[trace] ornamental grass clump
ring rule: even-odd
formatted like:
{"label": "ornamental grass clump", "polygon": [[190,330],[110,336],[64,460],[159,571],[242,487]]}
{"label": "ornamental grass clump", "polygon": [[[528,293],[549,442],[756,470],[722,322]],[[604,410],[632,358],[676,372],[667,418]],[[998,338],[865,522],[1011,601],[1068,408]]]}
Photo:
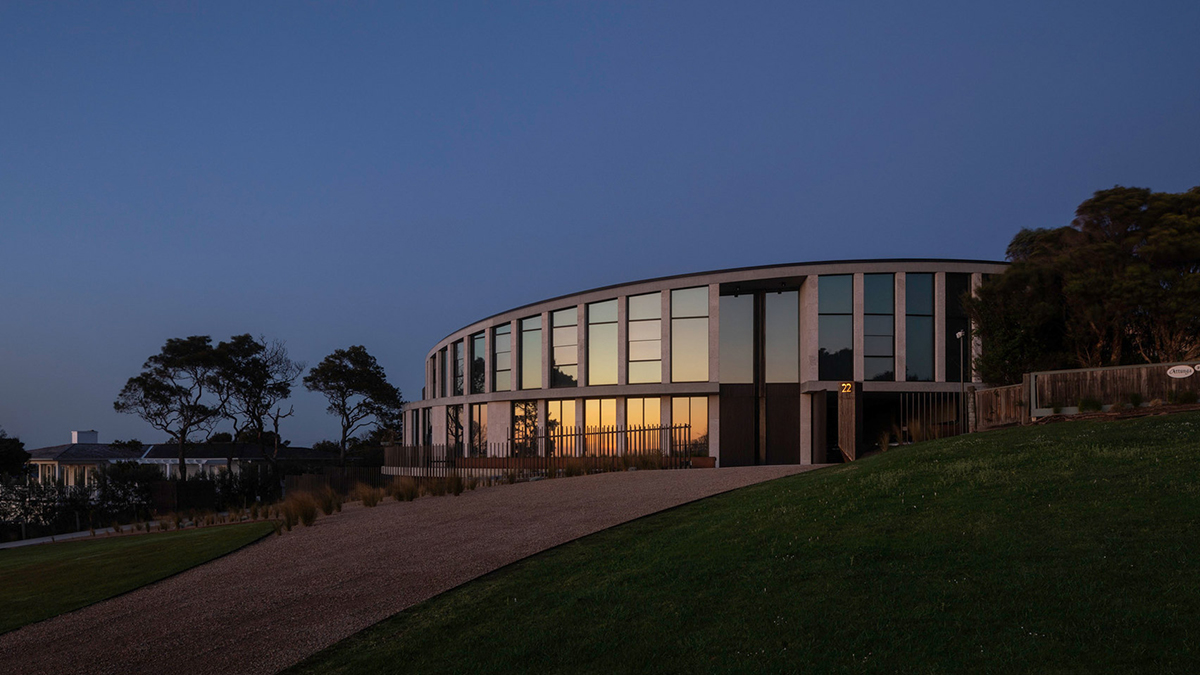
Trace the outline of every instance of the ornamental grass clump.
{"label": "ornamental grass clump", "polygon": [[384,491],[380,488],[375,488],[362,483],[357,483],[350,494],[350,499],[354,501],[361,501],[364,507],[375,507],[382,499],[384,495]]}
{"label": "ornamental grass clump", "polygon": [[452,474],[447,480],[448,491],[455,496],[461,495],[465,488],[463,479],[458,474]]}
{"label": "ornamental grass clump", "polygon": [[392,482],[388,486],[387,491],[390,496],[397,501],[407,502],[416,499],[419,494],[419,488],[415,479],[411,477],[403,477]]}
{"label": "ornamental grass clump", "polygon": [[343,496],[329,486],[325,486],[313,496],[322,511],[325,515],[330,515],[336,511],[340,511],[340,507],[343,500]]}

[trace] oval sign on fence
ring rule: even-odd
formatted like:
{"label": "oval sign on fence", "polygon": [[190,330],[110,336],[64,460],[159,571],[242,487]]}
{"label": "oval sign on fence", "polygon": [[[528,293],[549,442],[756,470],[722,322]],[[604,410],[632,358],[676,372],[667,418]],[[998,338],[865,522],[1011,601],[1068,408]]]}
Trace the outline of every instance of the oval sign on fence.
{"label": "oval sign on fence", "polygon": [[1172,378],[1180,379],[1189,377],[1197,371],[1192,366],[1186,365],[1178,365],[1170,367],[1167,371],[1168,376]]}

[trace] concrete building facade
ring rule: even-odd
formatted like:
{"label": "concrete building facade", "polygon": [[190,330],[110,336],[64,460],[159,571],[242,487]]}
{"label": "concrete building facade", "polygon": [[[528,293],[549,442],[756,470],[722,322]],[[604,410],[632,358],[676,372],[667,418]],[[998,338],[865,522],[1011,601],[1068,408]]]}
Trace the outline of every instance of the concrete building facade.
{"label": "concrete building facade", "polygon": [[908,259],[801,263],[726,270],[644,280],[570,294],[508,310],[459,329],[437,343],[426,356],[422,398],[405,409],[405,443],[462,446],[464,454],[487,454],[489,445],[514,439],[514,420],[536,423],[536,429],[609,428],[686,424],[720,466],[786,463],[823,463],[851,459],[877,445],[935,435],[948,425],[965,426],[963,394],[976,378],[969,364],[980,350],[960,301],[979,287],[985,275],[1003,273],[1005,262]]}

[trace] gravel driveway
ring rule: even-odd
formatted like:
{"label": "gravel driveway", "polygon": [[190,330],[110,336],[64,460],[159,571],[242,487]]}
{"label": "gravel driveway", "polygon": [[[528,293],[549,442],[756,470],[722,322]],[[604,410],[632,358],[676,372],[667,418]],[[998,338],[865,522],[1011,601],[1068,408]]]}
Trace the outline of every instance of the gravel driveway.
{"label": "gravel driveway", "polygon": [[563,543],[636,518],[714,494],[814,468],[794,465],[696,470],[626,472],[498,486],[452,496],[423,498],[406,504],[387,500],[372,510],[349,504],[341,514],[319,518],[314,526],[271,537],[232,554],[131,593],[0,636],[0,672],[34,674],[272,673],[410,606],[502,566]]}

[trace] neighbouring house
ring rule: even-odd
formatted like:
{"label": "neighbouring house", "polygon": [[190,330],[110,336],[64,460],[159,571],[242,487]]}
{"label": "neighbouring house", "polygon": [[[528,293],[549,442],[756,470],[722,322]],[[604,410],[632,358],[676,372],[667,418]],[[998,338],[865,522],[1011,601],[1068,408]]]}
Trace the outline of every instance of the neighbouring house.
{"label": "neighbouring house", "polygon": [[60,482],[69,486],[89,484],[92,480],[91,473],[98,467],[112,462],[137,460],[141,453],[98,442],[98,433],[94,430],[72,432],[72,438],[69,444],[27,450],[31,456],[29,463],[34,469],[36,479],[45,482]]}
{"label": "neighbouring house", "polygon": [[[166,477],[179,477],[179,447],[172,443],[149,444],[135,450],[98,442],[98,433],[93,430],[72,432],[72,443],[29,450],[31,457],[29,462],[35,469],[35,477],[42,481],[61,482],[66,485],[86,485],[92,482],[92,472],[103,465],[121,461],[131,461],[158,466]],[[189,446],[184,453],[188,477],[202,474],[215,475],[229,466],[236,474],[246,463],[265,463],[275,448],[249,443],[197,443]],[[331,464],[338,461],[337,454],[305,447],[284,446],[278,449],[276,461],[311,464]]]}

